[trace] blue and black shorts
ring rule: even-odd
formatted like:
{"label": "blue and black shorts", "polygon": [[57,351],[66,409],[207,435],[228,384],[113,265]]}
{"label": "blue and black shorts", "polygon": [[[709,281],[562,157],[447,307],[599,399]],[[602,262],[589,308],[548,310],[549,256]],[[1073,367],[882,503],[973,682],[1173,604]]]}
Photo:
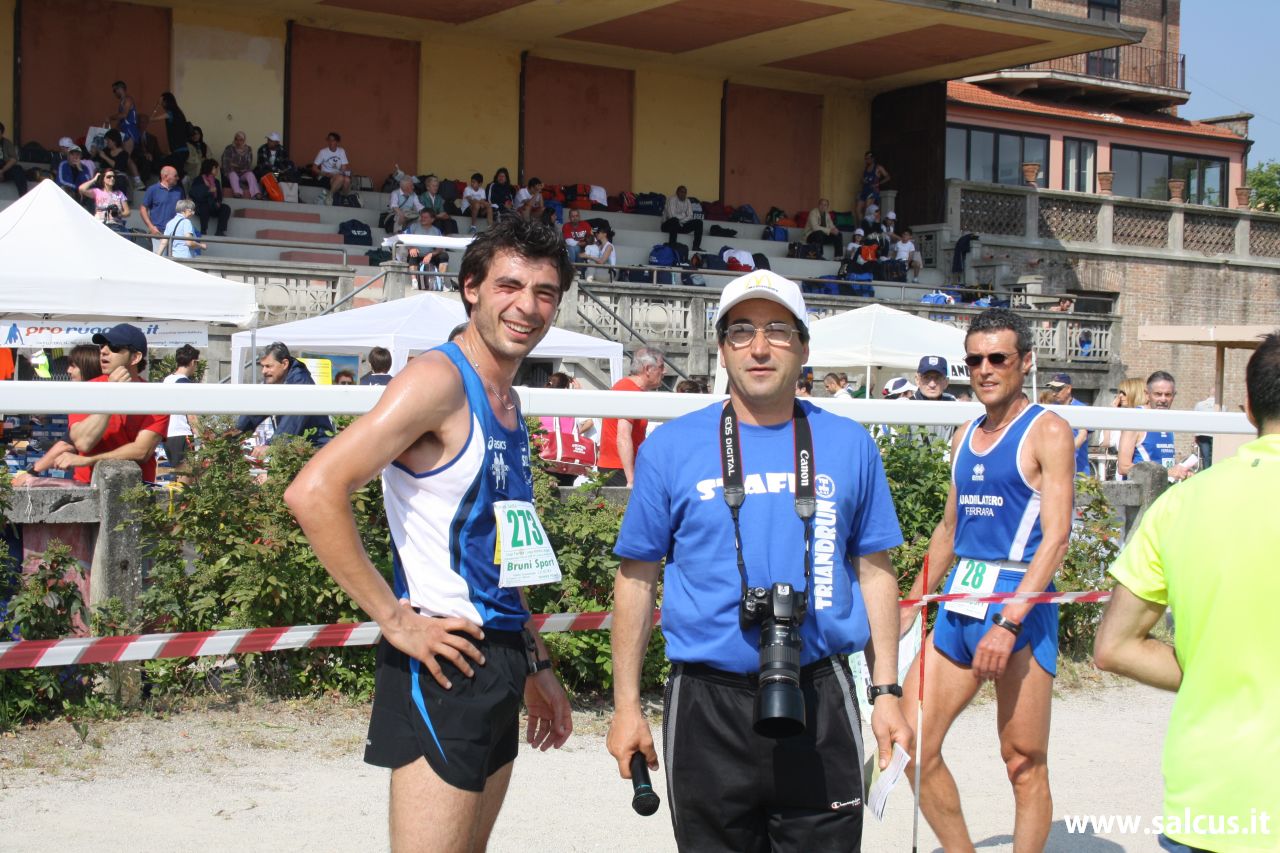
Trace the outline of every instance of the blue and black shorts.
{"label": "blue and black shorts", "polygon": [[364,758],[368,764],[395,769],[424,757],[434,772],[452,786],[468,791],[483,792],[487,778],[515,759],[518,752],[519,723],[528,664],[521,633],[486,629],[484,641],[463,634],[483,652],[485,665],[472,664],[475,676],[467,678],[448,659],[437,659],[452,689],[444,689],[421,662],[400,651],[383,638],[377,648],[374,700]]}

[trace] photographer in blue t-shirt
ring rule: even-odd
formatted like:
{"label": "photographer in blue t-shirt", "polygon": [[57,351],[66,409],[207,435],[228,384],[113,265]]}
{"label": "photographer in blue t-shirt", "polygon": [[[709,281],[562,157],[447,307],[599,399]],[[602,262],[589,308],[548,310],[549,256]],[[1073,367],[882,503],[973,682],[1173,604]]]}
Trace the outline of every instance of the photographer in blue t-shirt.
{"label": "photographer in blue t-shirt", "polygon": [[678,847],[698,851],[858,849],[862,828],[863,746],[846,656],[863,648],[873,662],[872,723],[882,769],[889,761],[893,741],[907,747],[911,734],[897,703],[898,587],[887,551],[903,541],[876,445],[861,425],[795,398],[796,381],[808,354],[807,312],[797,284],[760,269],[729,283],[722,293],[716,325],[721,361],[728,375],[730,397],[658,428],[639,450],[634,486],[614,552],[623,559],[616,580],[613,643],[616,710],[607,743],[626,779],[632,754],[641,753],[654,770],[659,764],[639,695],[642,660],[648,642],[660,563],[665,559],[662,625],[672,669],[664,706],[668,792]]}

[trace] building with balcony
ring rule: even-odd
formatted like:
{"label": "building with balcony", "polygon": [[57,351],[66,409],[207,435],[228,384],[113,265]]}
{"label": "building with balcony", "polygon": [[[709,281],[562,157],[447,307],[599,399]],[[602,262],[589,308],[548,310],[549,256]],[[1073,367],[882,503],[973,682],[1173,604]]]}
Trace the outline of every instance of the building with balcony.
{"label": "building with balcony", "polygon": [[1231,207],[1246,184],[1249,115],[1236,115],[1205,121],[1179,119],[1177,109],[1191,96],[1186,87],[1186,57],[1179,52],[1179,0],[1029,0],[1032,7],[1109,23],[1138,25],[1144,29],[1141,41],[975,75],[947,84],[946,179],[1016,185],[1031,181],[1043,188],[1076,192],[1111,191],[1118,195],[1162,201],[1183,200],[1196,205]]}

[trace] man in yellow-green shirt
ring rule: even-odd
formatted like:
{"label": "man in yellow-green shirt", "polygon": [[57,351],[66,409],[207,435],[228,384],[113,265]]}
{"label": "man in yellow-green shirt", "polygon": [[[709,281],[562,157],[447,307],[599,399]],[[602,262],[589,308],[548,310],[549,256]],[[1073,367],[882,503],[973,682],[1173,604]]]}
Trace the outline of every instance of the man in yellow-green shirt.
{"label": "man in yellow-green shirt", "polygon": [[[1275,507],[1280,493],[1280,333],[1267,335],[1246,366],[1247,414],[1260,436],[1197,477],[1174,486],[1148,509],[1138,529],[1109,571],[1118,582],[1099,628],[1094,651],[1097,666],[1176,693],[1162,757],[1165,793],[1160,842],[1164,850],[1227,853],[1280,850],[1280,618],[1280,518]],[[1173,648],[1147,636],[1168,606],[1177,621]]]}

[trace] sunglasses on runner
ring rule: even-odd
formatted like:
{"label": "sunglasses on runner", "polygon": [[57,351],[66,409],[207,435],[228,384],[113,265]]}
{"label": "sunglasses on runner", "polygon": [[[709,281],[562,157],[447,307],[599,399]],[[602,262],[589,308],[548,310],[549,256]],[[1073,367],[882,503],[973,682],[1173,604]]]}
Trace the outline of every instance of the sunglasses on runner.
{"label": "sunglasses on runner", "polygon": [[964,359],[964,363],[971,368],[975,368],[980,366],[984,360],[988,361],[993,367],[1001,368],[1007,365],[1012,364],[1018,354],[1014,353],[995,352],[986,355],[974,354],[967,354]]}

